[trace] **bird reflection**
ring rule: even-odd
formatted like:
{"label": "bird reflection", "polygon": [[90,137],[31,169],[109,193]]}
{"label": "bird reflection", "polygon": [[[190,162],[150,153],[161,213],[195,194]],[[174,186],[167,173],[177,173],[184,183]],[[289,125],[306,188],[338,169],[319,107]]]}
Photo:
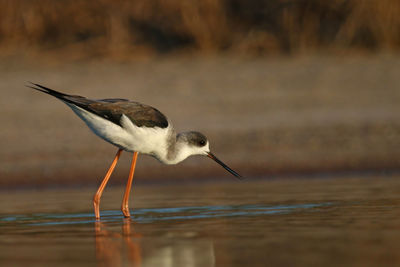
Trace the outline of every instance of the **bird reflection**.
{"label": "bird reflection", "polygon": [[95,232],[96,254],[96,258],[99,266],[119,266],[124,265],[129,262],[129,266],[141,266],[142,260],[142,252],[140,242],[141,235],[134,232],[133,223],[129,218],[125,218],[123,223],[121,232],[116,232],[108,230],[102,222],[98,221],[95,222]]}
{"label": "bird reflection", "polygon": [[191,231],[159,231],[159,224],[141,224],[139,228],[147,233],[146,238],[134,231],[135,223],[129,218],[125,218],[123,223],[117,225],[104,223],[99,221],[95,222],[95,233],[96,259],[99,266],[133,266],[137,267],[146,266],[183,266],[187,267],[204,266],[215,266],[215,256],[213,242],[199,233]]}

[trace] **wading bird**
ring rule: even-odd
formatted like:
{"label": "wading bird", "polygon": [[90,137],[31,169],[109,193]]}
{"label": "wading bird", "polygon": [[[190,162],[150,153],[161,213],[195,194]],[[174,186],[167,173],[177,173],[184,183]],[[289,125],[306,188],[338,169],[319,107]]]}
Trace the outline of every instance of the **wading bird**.
{"label": "wading bird", "polygon": [[226,165],[210,152],[208,139],[202,134],[195,131],[185,132],[177,134],[166,116],[156,109],[150,106],[136,102],[118,98],[94,100],[86,98],[81,96],[65,94],[48,88],[38,84],[32,83],[29,87],[55,97],[62,101],[72,109],[87,125],[95,134],[110,143],[118,147],[118,150],[111,165],[97,191],[93,200],[94,210],[96,219],[100,218],[99,206],[102,193],[116,165],[122,151],[133,152],[133,157],[126,189],[124,195],[121,209],[125,217],[130,217],[128,202],[131,187],[138,153],[147,154],[154,157],[164,164],[176,164],[193,155],[203,155],[207,156],[215,161],[236,177],[241,178],[239,174]]}

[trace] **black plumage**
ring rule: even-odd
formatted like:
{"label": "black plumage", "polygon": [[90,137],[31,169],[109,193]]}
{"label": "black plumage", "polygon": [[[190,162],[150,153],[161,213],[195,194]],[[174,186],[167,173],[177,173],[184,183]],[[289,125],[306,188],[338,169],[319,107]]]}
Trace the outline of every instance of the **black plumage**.
{"label": "black plumage", "polygon": [[37,84],[32,84],[35,86],[28,86],[34,89],[51,95],[67,103],[75,105],[87,111],[97,115],[114,123],[121,126],[121,116],[124,115],[128,117],[137,127],[155,127],[166,128],[169,124],[165,115],[155,108],[138,102],[118,98],[93,100],[81,96],[65,94]]}

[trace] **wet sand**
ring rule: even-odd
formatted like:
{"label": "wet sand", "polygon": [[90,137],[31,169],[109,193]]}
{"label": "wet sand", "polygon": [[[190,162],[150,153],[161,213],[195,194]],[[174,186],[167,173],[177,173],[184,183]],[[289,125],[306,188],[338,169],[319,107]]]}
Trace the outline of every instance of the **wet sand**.
{"label": "wet sand", "polygon": [[399,206],[400,178],[396,177],[378,177],[359,177],[299,179],[288,179],[223,183],[204,183],[200,184],[135,186],[131,203],[132,220],[123,219],[119,207],[123,192],[121,187],[107,188],[101,203],[101,222],[95,222],[90,201],[95,188],[73,189],[22,190],[0,193],[0,263],[5,266],[41,266],[45,265],[64,266],[287,266],[399,266],[400,228]]}

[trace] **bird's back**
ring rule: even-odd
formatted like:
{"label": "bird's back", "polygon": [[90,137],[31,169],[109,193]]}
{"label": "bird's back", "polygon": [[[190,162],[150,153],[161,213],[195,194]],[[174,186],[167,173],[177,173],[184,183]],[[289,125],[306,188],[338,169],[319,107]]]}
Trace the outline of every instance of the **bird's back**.
{"label": "bird's back", "polygon": [[117,98],[95,100],[80,96],[65,94],[37,84],[33,84],[37,87],[32,88],[51,95],[61,100],[69,106],[88,126],[94,133],[103,139],[127,151],[135,151],[152,155],[159,158],[165,157],[168,141],[173,132],[173,128],[169,123],[165,115],[153,107],[133,101]]}
{"label": "bird's back", "polygon": [[116,124],[121,126],[121,122],[120,122],[122,114],[128,117],[136,126],[141,127],[157,127],[164,128],[168,127],[168,121],[165,115],[158,110],[150,106],[137,102],[118,99],[104,99],[95,101],[87,105],[85,109],[99,116],[111,121]]}
{"label": "bird's back", "polygon": [[169,124],[166,116],[154,107],[125,99],[117,98],[103,99],[95,100],[80,96],[67,94],[36,84],[32,84],[36,86],[28,86],[34,89],[51,95],[71,105],[76,106],[96,115],[112,122],[120,126],[121,126],[120,120],[123,114],[129,118],[136,126],[141,127],[143,126],[148,127],[154,127],[167,128]]}

